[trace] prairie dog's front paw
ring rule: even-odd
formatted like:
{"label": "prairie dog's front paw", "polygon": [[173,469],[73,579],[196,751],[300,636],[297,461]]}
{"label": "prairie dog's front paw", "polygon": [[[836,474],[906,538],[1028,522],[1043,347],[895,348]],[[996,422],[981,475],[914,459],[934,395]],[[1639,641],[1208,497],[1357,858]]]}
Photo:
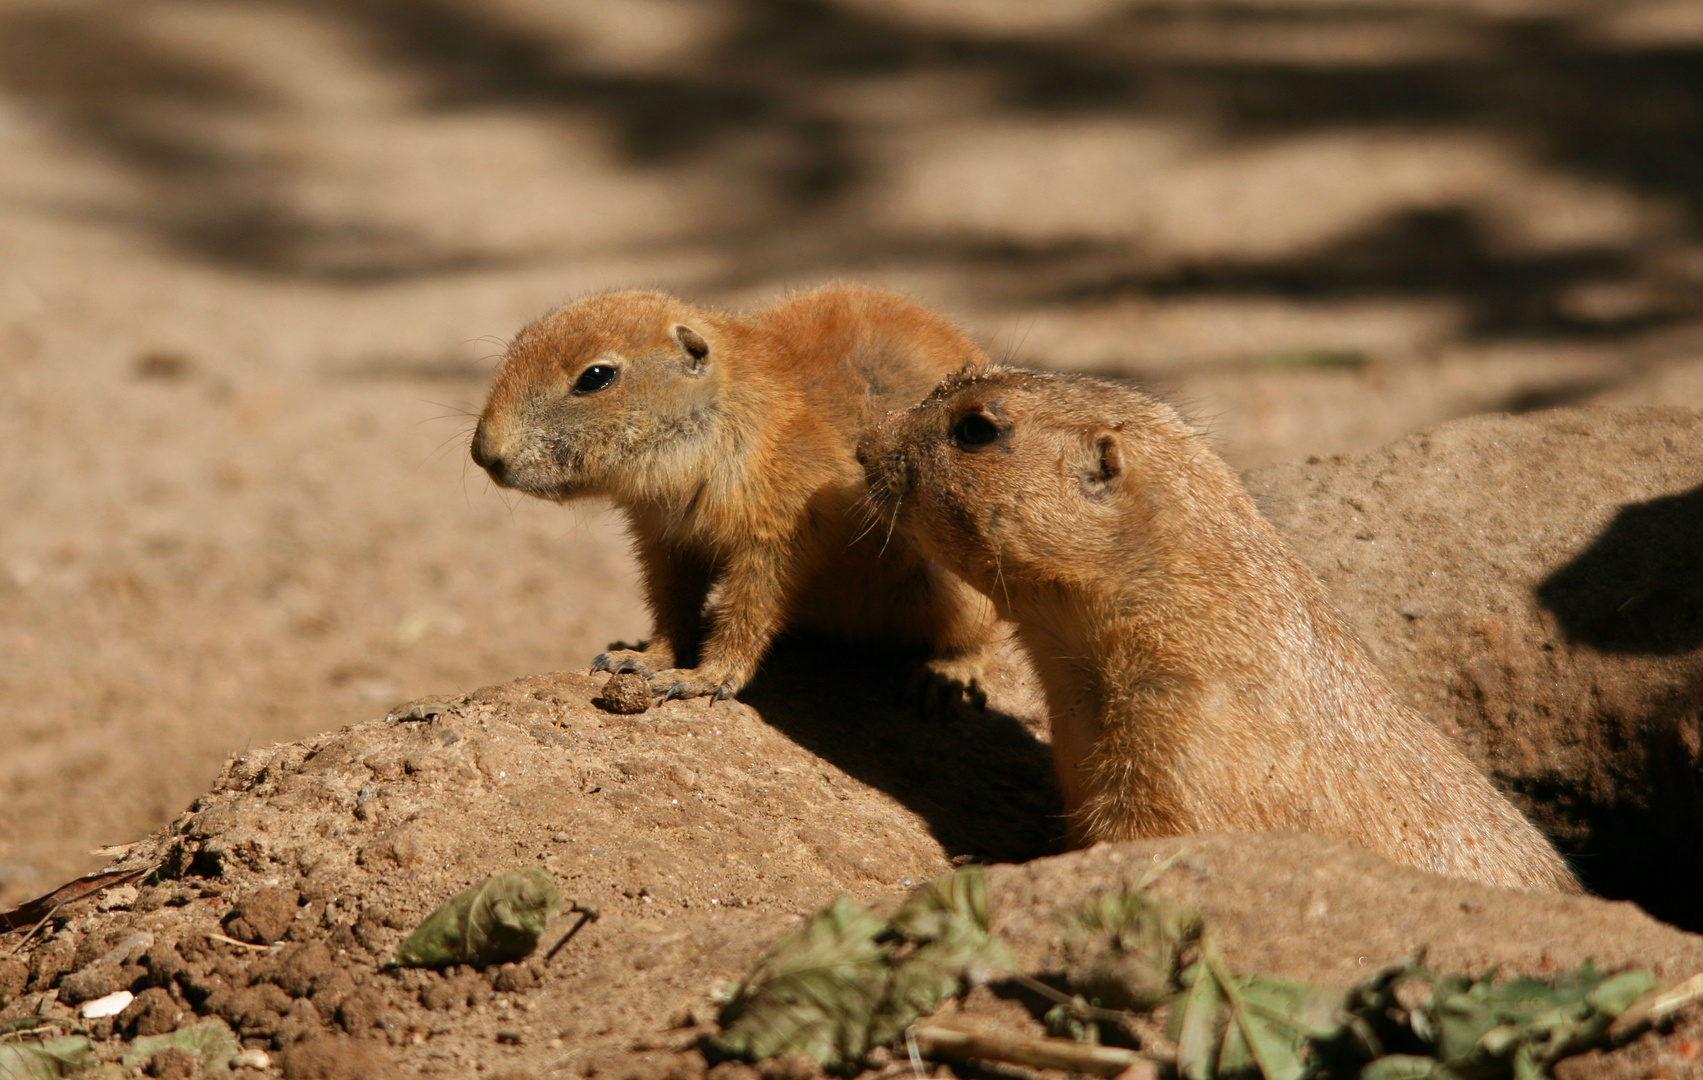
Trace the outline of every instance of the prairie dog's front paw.
{"label": "prairie dog's front paw", "polygon": [[711,696],[712,702],[732,698],[742,684],[742,680],[737,680],[731,676],[719,677],[704,668],[696,669],[672,669],[660,671],[649,677],[649,683],[653,693],[662,695],[664,701],[679,698]]}
{"label": "prairie dog's front paw", "polygon": [[635,673],[648,677],[656,670],[668,668],[672,665],[672,656],[659,654],[652,651],[627,648],[614,648],[593,658],[591,671],[609,671],[616,674]]}

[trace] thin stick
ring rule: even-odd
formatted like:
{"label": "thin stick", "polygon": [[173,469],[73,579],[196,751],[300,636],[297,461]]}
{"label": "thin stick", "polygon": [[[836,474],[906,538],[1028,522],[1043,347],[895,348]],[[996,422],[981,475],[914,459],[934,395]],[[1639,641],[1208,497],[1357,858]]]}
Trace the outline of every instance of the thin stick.
{"label": "thin stick", "polygon": [[38,931],[49,922],[63,904],[55,904],[40,921],[30,928],[14,947],[8,955],[15,956],[34,935]]}
{"label": "thin stick", "polygon": [[274,947],[246,942],[215,932],[209,932],[204,935],[209,939],[252,950],[266,951]]}
{"label": "thin stick", "polygon": [[1186,854],[1186,847],[1180,849],[1162,861],[1151,866],[1142,873],[1135,886],[1136,892],[1144,891]]}
{"label": "thin stick", "polygon": [[1114,1023],[1121,1023],[1132,1015],[1125,1011],[1108,1009],[1084,1003],[1038,980],[1024,974],[1012,974],[1011,980],[1039,995],[1059,1004],[1073,1008],[1086,1019]]}
{"label": "thin stick", "polygon": [[1113,1077],[1124,1076],[1132,1080],[1158,1080],[1159,1062],[1139,1052],[1123,1048],[1083,1044],[1064,1039],[1015,1037],[990,1033],[971,1033],[937,1027],[914,1027],[911,1032],[919,1052],[927,1057],[971,1058],[1007,1062],[1041,1068],[1057,1068],[1091,1075]]}

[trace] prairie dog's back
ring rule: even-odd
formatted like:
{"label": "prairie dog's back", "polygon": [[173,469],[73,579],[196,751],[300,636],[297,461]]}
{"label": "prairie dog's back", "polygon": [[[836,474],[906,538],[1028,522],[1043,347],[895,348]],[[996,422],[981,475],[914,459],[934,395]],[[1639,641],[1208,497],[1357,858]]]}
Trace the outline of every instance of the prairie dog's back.
{"label": "prairie dog's back", "polygon": [[925,556],[963,576],[1013,622],[1043,681],[1051,715],[1055,764],[1078,843],[1207,831],[1305,830],[1342,837],[1412,866],[1505,886],[1577,890],[1571,872],[1548,843],[1436,728],[1403,703],[1373,665],[1321,585],[1254,505],[1232,470],[1172,410],[1129,387],[1084,377],[992,368],[947,381],[918,406],[883,420],[860,447],[874,501],[896,515],[898,530]]}
{"label": "prairie dog's back", "polygon": [[762,359],[776,378],[795,385],[812,407],[823,408],[849,437],[848,450],[874,421],[891,410],[907,407],[921,399],[945,375],[986,359],[981,350],[950,321],[900,294],[856,285],[837,285],[791,296],[755,313],[751,319],[772,344]]}

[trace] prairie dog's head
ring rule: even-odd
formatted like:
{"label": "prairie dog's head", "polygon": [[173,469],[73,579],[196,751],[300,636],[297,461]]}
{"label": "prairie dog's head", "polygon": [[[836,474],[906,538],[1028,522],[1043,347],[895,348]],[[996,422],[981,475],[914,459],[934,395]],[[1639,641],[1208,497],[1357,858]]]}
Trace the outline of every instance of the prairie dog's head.
{"label": "prairie dog's head", "polygon": [[500,485],[557,502],[583,494],[638,498],[694,481],[715,426],[720,344],[715,320],[705,312],[660,292],[628,291],[593,296],[561,308],[524,328],[509,345],[471,442],[472,459]]}
{"label": "prairie dog's head", "polygon": [[862,439],[857,453],[865,469],[877,529],[891,526],[908,537],[921,554],[959,574],[1003,607],[1014,586],[1104,582],[1109,568],[1138,573],[1146,553],[1161,545],[1174,508],[1189,498],[1185,473],[1193,460],[1212,453],[1174,411],[1128,387],[1089,378],[995,367],[952,374],[919,405],[887,416]]}

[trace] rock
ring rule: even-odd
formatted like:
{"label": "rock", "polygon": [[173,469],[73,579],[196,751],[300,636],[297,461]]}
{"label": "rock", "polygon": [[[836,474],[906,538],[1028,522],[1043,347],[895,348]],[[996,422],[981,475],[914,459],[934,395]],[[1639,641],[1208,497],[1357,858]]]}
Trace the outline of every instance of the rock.
{"label": "rock", "polygon": [[118,990],[85,1002],[78,1011],[82,1018],[88,1020],[107,1020],[120,1014],[133,1002],[135,995],[127,990]]}

